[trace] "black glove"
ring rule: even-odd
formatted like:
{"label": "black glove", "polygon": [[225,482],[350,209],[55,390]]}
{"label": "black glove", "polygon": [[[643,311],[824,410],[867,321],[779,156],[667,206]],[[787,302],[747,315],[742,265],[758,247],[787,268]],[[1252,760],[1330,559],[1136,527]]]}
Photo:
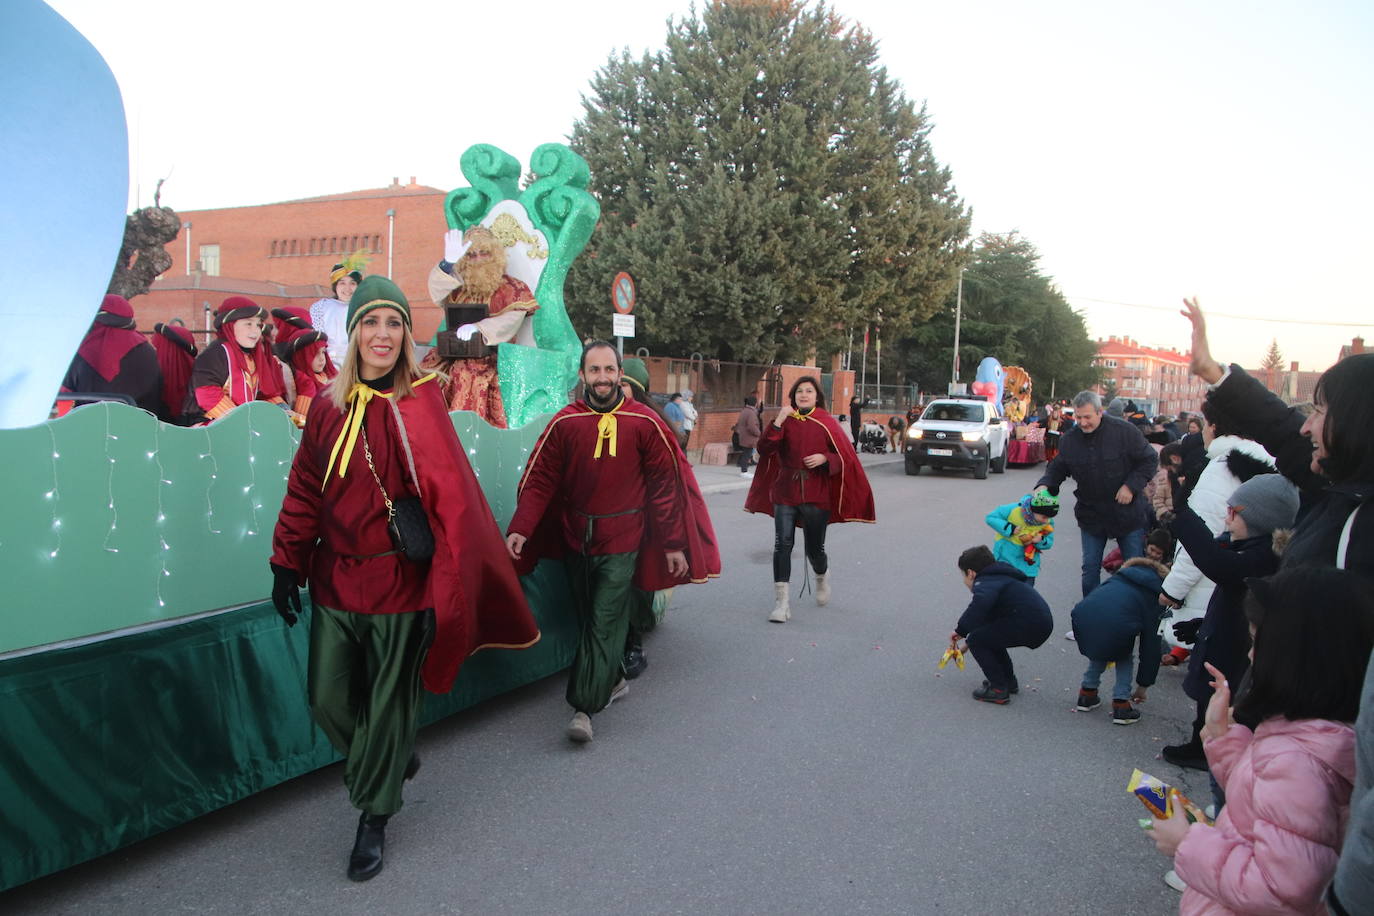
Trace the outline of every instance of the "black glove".
{"label": "black glove", "polygon": [[1182,643],[1191,644],[1195,644],[1202,622],[1202,618],[1197,618],[1180,622],[1173,625],[1173,631],[1177,640]]}
{"label": "black glove", "polygon": [[293,570],[273,563],[271,567],[274,577],[272,600],[276,610],[289,627],[294,626],[302,611],[299,593],[299,582],[297,573]]}
{"label": "black glove", "polygon": [[1176,513],[1170,510],[1166,510],[1158,514],[1157,519],[1159,525],[1167,528],[1172,525],[1176,518]]}

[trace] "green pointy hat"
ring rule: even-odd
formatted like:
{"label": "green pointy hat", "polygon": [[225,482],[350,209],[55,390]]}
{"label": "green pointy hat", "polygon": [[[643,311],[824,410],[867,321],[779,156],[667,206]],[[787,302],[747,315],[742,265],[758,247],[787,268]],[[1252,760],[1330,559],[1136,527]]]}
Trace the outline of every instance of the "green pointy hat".
{"label": "green pointy hat", "polygon": [[411,315],[408,300],[398,286],[389,278],[379,275],[367,275],[358,285],[347,306],[346,329],[350,334],[364,315],[377,308],[387,307],[395,309],[400,312],[407,327],[411,327]]}
{"label": "green pointy hat", "polygon": [[633,383],[641,390],[647,393],[649,382],[649,374],[645,362],[639,358],[630,358],[624,360],[622,367],[622,375]]}

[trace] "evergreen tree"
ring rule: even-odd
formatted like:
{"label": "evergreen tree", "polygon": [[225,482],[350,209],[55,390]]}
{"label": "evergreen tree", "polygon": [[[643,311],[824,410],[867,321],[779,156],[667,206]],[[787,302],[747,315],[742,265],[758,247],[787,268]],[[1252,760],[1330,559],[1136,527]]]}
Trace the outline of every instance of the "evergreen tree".
{"label": "evergreen tree", "polygon": [[671,24],[664,50],[635,59],[622,52],[596,74],[571,146],[587,160],[604,215],[584,257],[574,264],[569,279],[569,311],[583,336],[609,331],[608,290],[615,273],[625,269],[637,280],[640,341],[657,350],[760,363],[842,349],[849,331],[881,319],[891,331],[903,331],[937,311],[953,287],[968,231],[968,214],[927,142],[930,125],[879,65],[875,39],[822,4],[811,7],[794,0],[717,0]]}
{"label": "evergreen tree", "polygon": [[1274,337],[1261,365],[1262,373],[1266,386],[1272,390],[1277,390],[1279,378],[1283,371],[1284,363],[1284,357]]}
{"label": "evergreen tree", "polygon": [[[972,262],[964,274],[960,350],[960,381],[971,381],[980,359],[991,355],[1004,365],[1020,365],[1031,374],[1036,401],[1046,400],[1052,387],[1060,397],[1096,385],[1101,373],[1092,363],[1097,351],[1084,322],[1039,268],[1039,254],[1032,243],[1014,232],[1005,234],[983,233],[975,245]],[[944,391],[951,374],[955,296],[950,294],[944,307],[928,322],[915,328],[898,343],[902,364],[909,382],[926,391]]]}

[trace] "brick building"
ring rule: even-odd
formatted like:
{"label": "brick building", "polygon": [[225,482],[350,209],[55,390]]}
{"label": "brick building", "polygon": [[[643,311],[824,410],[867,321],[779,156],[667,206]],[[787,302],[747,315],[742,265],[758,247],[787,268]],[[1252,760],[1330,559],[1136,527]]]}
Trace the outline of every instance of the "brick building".
{"label": "brick building", "polygon": [[329,293],[328,273],[347,254],[362,249],[371,260],[365,272],[391,275],[411,301],[417,340],[428,340],[442,317],[427,295],[427,274],[442,255],[442,237],[447,228],[442,208],[446,191],[417,184],[413,176],[405,186],[394,179],[389,187],[263,205],[181,212],[183,225],[180,237],[166,247],[173,258],[172,267],[155,282],[150,292],[132,301],[141,328],[150,329],[154,322],[180,318],[189,328],[204,330],[206,308],[213,312],[228,295],[248,295],[265,306],[306,305]]}
{"label": "brick building", "polygon": [[1188,371],[1190,354],[1177,351],[1143,347],[1133,338],[1112,336],[1097,341],[1098,353],[1094,361],[1115,384],[1117,395],[1134,400],[1148,413],[1175,416],[1184,411],[1191,413],[1200,411],[1202,399],[1206,392],[1206,384]]}

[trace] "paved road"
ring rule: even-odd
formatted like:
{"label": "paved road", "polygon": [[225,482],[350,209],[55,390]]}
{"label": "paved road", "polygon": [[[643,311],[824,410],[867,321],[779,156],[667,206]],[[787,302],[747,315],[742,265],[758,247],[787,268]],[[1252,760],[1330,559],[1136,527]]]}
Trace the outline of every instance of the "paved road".
{"label": "paved road", "polygon": [[718,582],[679,590],[668,618],[647,646],[651,665],[623,701],[595,719],[596,741],[582,749],[566,742],[562,677],[547,679],[429,728],[419,738],[425,766],[388,832],[387,869],[368,885],[352,885],[342,875],[355,821],[334,765],[150,840],[0,896],[5,913],[202,913],[743,914],[747,913],[1162,914],[1176,910],[1178,896],[1160,881],[1167,864],[1136,826],[1143,809],[1123,791],[1135,765],[1206,797],[1205,775],[1180,771],[1156,759],[1160,745],[1182,737],[1190,714],[1175,671],[1164,671],[1138,725],[1116,728],[1106,713],[1077,714],[1070,708],[1084,662],[1063,635],[1078,584],[1076,529],[1066,520],[1040,582],[1056,613],[1057,635],[1038,651],[1014,650],[1023,691],[1010,707],[993,707],[970,700],[979,674],[934,669],[945,637],[968,597],[953,564],[959,549],[989,538],[981,518],[990,507],[1025,493],[1038,472],[1012,469],[979,482],[965,474],[905,476],[899,461],[871,465],[880,523],[830,529],[835,596],[824,610],[803,597],[788,625],[769,624],[772,520],[742,513],[738,475],[724,469],[702,470],[727,569]]}

